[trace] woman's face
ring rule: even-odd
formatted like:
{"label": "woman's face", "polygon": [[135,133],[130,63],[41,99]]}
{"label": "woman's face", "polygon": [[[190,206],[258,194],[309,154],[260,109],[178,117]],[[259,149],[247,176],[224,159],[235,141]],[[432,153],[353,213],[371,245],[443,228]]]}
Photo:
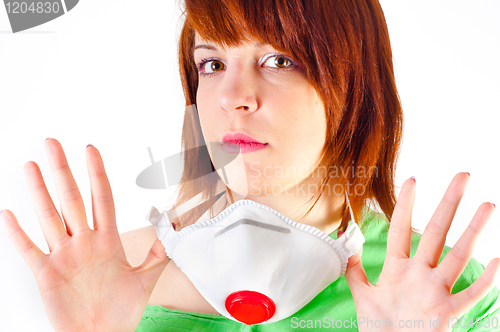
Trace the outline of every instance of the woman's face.
{"label": "woman's face", "polygon": [[[248,192],[247,197],[258,197],[283,194],[298,195],[297,190],[309,190],[300,186],[311,180],[305,180],[312,171],[319,160],[325,139],[326,129],[326,118],[324,105],[318,93],[306,79],[300,65],[291,59],[289,55],[278,52],[269,45],[260,45],[253,41],[234,48],[225,49],[219,45],[204,41],[196,32],[194,58],[199,70],[199,81],[196,100],[203,134],[213,160],[214,153],[221,153],[210,148],[210,142],[222,142],[227,134],[243,133],[264,144],[250,144],[242,142],[236,137],[233,142],[225,143],[226,149],[219,144],[216,149],[222,149],[223,153],[231,153],[230,148],[238,144],[243,162]],[[229,176],[241,178],[242,170],[228,169]],[[229,188],[237,193],[244,193],[245,189],[232,187],[230,182]]]}

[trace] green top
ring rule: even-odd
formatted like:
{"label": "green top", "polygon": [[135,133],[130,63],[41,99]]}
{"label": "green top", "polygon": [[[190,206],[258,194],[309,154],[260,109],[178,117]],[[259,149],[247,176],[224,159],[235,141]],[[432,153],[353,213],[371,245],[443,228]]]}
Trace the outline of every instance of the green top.
{"label": "green top", "polygon": [[[259,331],[266,332],[299,330],[318,331],[334,329],[345,331],[359,331],[354,302],[345,277],[341,276],[327,287],[304,307],[289,317],[275,323],[255,325],[248,325],[237,322],[220,315],[190,312],[166,308],[158,305],[151,305],[147,306],[136,332],[183,331]],[[370,210],[364,222],[365,226],[363,233],[365,239],[362,255],[362,262],[368,278],[372,285],[376,283],[381,272],[386,254],[389,224],[385,216]],[[450,326],[457,325],[453,332],[478,331],[500,331],[500,307],[499,290],[497,285],[459,321],[454,320],[449,322]],[[468,264],[452,289],[453,294],[458,293],[473,283],[481,274],[485,267],[472,257]],[[415,254],[421,235],[417,234],[412,238],[411,249],[411,257]],[[446,245],[440,257],[440,261],[451,248]],[[330,234],[333,239],[337,239],[337,232]],[[430,326],[427,320],[426,326]]]}

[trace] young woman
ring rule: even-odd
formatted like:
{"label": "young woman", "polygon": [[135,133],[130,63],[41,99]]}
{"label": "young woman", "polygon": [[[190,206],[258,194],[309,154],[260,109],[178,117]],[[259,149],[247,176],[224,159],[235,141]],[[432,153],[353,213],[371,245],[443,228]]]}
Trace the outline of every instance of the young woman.
{"label": "young woman", "polygon": [[[494,209],[491,203],[482,204],[462,237],[452,249],[444,246],[445,238],[469,178],[467,172],[456,175],[422,236],[411,231],[411,216],[416,184],[413,178],[405,182],[396,201],[394,187],[394,170],[402,133],[402,112],[395,85],[390,44],[383,13],[377,1],[222,1],[186,0],[186,21],[181,35],[179,57],[187,105],[195,105],[196,113],[187,113],[183,134],[185,157],[184,179],[194,179],[181,184],[176,208],[200,192],[208,203],[210,217],[217,215],[234,203],[246,199],[265,205],[302,224],[314,227],[334,239],[355,220],[364,232],[363,257],[359,251],[350,258],[345,275],[331,284],[293,315],[273,323],[248,326],[220,315],[170,258],[152,227],[120,236],[117,231],[111,190],[98,150],[90,145],[86,152],[93,196],[94,230],[88,227],[81,198],[59,142],[49,138],[45,144],[62,203],[62,218],[57,213],[36,164],[31,162],[26,165],[30,187],[42,228],[51,252],[47,256],[31,242],[9,210],[0,213],[11,240],[34,273],[50,320],[56,331],[171,331],[175,330],[280,331],[301,328],[341,328],[348,331],[384,331],[389,329],[451,331],[453,323],[462,316],[467,320],[462,330],[487,330],[498,314],[498,289],[492,285],[500,259],[493,259],[484,271],[476,261],[470,259],[477,232],[483,228]],[[239,145],[245,174],[230,169],[228,176],[234,179],[244,175],[246,183],[228,184],[217,166],[217,176],[202,177],[214,166],[199,162],[199,150],[189,149],[206,143],[213,163],[216,152],[213,141]],[[205,203],[174,220],[177,232],[195,222],[208,207]],[[145,260],[138,262],[145,245],[154,243]],[[221,201],[214,198],[223,186],[228,194]],[[379,214],[367,207],[374,202],[384,212]]]}

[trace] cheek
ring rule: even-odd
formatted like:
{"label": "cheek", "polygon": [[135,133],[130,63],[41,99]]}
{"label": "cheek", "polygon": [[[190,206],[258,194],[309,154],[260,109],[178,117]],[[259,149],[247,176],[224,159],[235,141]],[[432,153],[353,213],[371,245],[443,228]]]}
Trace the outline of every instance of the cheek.
{"label": "cheek", "polygon": [[301,104],[301,109],[299,113],[300,119],[303,125],[304,131],[304,135],[308,136],[312,142],[316,143],[320,142],[321,144],[325,142],[326,126],[326,121],[327,123],[325,108],[323,102],[317,94],[315,90],[311,87],[308,91],[308,96],[302,100],[306,102]]}
{"label": "cheek", "polygon": [[282,104],[282,115],[277,118],[273,119],[276,124],[281,137],[296,146],[309,145],[313,144],[315,145],[324,143],[326,132],[326,116],[324,106],[320,99],[308,90],[301,90],[288,98],[284,98],[284,104]]}

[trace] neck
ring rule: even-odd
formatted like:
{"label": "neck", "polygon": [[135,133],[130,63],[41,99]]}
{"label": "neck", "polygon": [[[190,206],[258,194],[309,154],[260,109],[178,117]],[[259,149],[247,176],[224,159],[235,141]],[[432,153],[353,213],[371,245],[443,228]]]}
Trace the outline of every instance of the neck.
{"label": "neck", "polygon": [[267,206],[281,213],[291,219],[298,222],[312,226],[322,231],[327,234],[330,234],[338,229],[340,226],[346,201],[344,196],[328,195],[325,193],[321,196],[310,212],[305,217],[304,215],[313,204],[316,198],[310,200],[314,193],[310,195],[299,195],[295,194],[291,195],[284,192],[276,195],[258,196],[253,196],[249,195],[244,197],[228,190],[228,194],[226,194],[227,201],[221,199],[222,203],[216,210],[216,214],[234,202],[243,199],[248,199]]}

